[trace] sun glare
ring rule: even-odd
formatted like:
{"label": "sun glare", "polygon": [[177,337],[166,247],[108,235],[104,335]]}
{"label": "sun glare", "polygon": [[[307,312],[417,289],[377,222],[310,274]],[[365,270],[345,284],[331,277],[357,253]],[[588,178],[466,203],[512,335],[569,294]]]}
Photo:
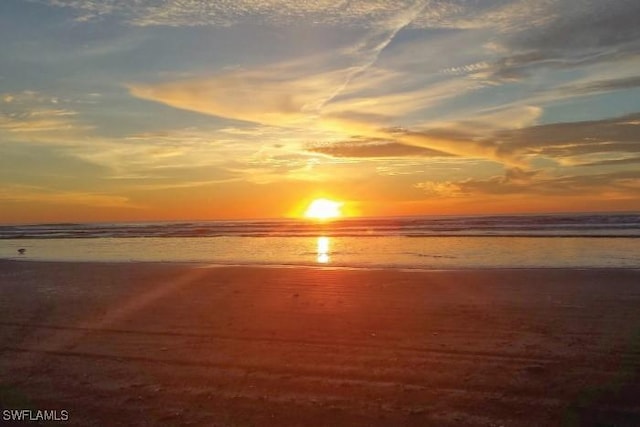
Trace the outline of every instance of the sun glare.
{"label": "sun glare", "polygon": [[329,237],[322,236],[317,238],[317,262],[323,264],[327,264],[330,260],[329,254],[330,248],[330,242]]}
{"label": "sun glare", "polygon": [[305,211],[304,216],[307,218],[322,220],[337,218],[342,216],[341,209],[343,203],[327,199],[322,198],[313,200]]}

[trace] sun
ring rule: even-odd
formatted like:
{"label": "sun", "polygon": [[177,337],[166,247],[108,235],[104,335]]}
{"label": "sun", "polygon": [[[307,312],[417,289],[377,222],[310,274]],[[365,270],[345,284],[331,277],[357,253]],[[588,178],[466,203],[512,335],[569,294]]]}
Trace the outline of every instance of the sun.
{"label": "sun", "polygon": [[341,208],[344,203],[322,198],[320,198],[312,201],[307,208],[304,214],[304,217],[313,219],[322,220],[334,219],[342,216]]}

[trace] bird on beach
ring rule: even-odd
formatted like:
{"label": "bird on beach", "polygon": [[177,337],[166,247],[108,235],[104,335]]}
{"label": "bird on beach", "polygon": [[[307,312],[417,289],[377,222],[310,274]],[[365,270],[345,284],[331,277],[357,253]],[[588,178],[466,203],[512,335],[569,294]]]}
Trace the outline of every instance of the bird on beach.
{"label": "bird on beach", "polygon": [[19,251],[18,252],[22,255],[26,252],[26,249],[25,248],[21,248],[17,250]]}

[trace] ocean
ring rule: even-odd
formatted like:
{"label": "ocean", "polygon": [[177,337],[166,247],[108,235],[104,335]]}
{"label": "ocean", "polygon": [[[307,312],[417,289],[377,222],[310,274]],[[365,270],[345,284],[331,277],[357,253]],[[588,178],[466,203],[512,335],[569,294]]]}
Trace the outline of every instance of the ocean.
{"label": "ocean", "polygon": [[[51,261],[103,261],[194,262],[223,265],[323,266],[327,267],[437,269],[484,268],[640,268],[640,214],[577,214],[354,218],[323,222],[286,219],[266,220],[112,223],[8,225],[0,226],[0,258]],[[24,254],[17,253],[23,247]]]}

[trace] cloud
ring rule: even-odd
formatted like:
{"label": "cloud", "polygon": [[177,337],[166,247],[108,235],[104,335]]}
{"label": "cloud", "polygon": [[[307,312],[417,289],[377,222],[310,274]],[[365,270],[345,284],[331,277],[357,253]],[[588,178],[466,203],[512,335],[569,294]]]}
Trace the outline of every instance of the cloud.
{"label": "cloud", "polygon": [[84,131],[91,129],[91,126],[79,123],[76,118],[77,112],[72,110],[62,109],[41,108],[32,110],[17,112],[4,112],[0,111],[0,133],[5,132],[8,134],[7,139],[14,140],[34,142],[54,142],[60,144],[67,144],[72,143],[72,137],[76,137]]}
{"label": "cloud", "polygon": [[[640,157],[627,157],[623,158],[620,158],[604,160],[597,161],[579,164],[579,166],[613,166],[626,165],[640,163]],[[640,152],[640,147],[638,147],[636,151]]]}
{"label": "cloud", "polygon": [[[356,137],[367,139],[386,139],[405,145],[448,154],[477,157],[520,164],[520,160],[508,153],[498,155],[498,146],[491,141],[460,138],[453,138],[449,135],[444,136],[435,132],[399,131],[388,126],[395,116],[418,111],[450,95],[454,89],[474,87],[474,82],[457,82],[445,83],[418,90],[371,97],[357,95],[367,87],[356,84],[335,101],[325,104],[327,93],[333,93],[336,87],[341,87],[348,70],[340,69],[309,75],[296,63],[265,67],[255,70],[237,70],[209,78],[194,79],[155,84],[133,84],[128,87],[132,95],[178,108],[221,117],[278,127],[285,127],[313,132],[321,131],[342,139]],[[538,109],[526,107],[526,115],[530,119],[540,113]],[[494,112],[477,118],[486,122],[496,119]]]}
{"label": "cloud", "polygon": [[1,94],[4,102],[0,102],[0,133],[4,133],[4,139],[12,141],[41,142],[51,142],[61,144],[67,144],[93,127],[79,120],[79,111],[69,108],[70,100],[65,98],[61,98],[35,91],[26,90],[19,92]]}
{"label": "cloud", "polygon": [[427,195],[434,197],[474,197],[515,195],[531,197],[535,196],[588,197],[607,199],[635,199],[640,189],[640,171],[630,171],[584,175],[572,175],[548,176],[536,171],[527,172],[519,170],[507,169],[505,175],[492,177],[487,179],[478,179],[472,178],[459,181],[448,181],[444,182],[430,181],[415,184],[415,187],[424,190]]}
{"label": "cloud", "polygon": [[531,49],[543,49],[549,51],[577,49],[584,50],[597,50],[623,46],[627,43],[637,46],[640,30],[637,24],[637,18],[640,14],[640,4],[632,0],[611,0],[604,3],[598,0],[565,1],[543,2],[547,4],[539,11],[551,17],[544,25],[540,25],[533,31],[521,33],[513,40],[512,44]]}
{"label": "cloud", "polygon": [[[503,129],[496,127],[499,123],[500,114],[484,116],[489,120],[483,123],[475,120],[450,123],[444,127],[436,127],[423,131],[405,129],[387,130],[389,139],[398,143],[416,146],[464,157],[468,156],[498,161],[508,165],[522,167],[527,165],[531,156],[545,157],[569,164],[586,163],[578,160],[580,156],[597,154],[612,157],[599,160],[603,161],[619,159],[621,153],[640,153],[640,112],[628,115],[607,119],[576,122],[563,122],[550,124]],[[538,117],[538,110],[532,109],[530,118]],[[520,122],[514,120],[513,125],[523,124],[529,121],[525,119]],[[615,164],[624,164],[619,161]]]}
{"label": "cloud", "polygon": [[535,184],[534,178],[541,173],[537,170],[527,171],[517,167],[507,168],[503,176],[495,176],[485,180],[469,179],[457,182],[448,181],[444,182],[440,182],[428,181],[415,184],[415,187],[421,189],[427,194],[431,196],[444,197],[459,197],[476,196],[479,194],[501,194],[520,193],[529,191],[529,187]]}
{"label": "cloud", "polygon": [[636,18],[640,13],[640,4],[634,0],[608,0],[605,5],[599,0],[489,0],[482,2],[470,2],[462,0],[380,0],[376,1],[356,0],[341,2],[325,1],[293,2],[286,0],[239,0],[231,2],[200,0],[141,0],[134,2],[126,0],[36,0],[55,7],[62,7],[74,11],[77,20],[86,21],[114,17],[131,25],[142,26],[227,26],[249,22],[279,25],[300,25],[353,27],[371,30],[368,37],[353,48],[368,51],[370,55],[351,70],[354,75],[369,67],[402,29],[453,29],[475,34],[496,52],[500,51],[505,55],[492,62],[488,58],[466,64],[455,65],[447,69],[455,73],[474,74],[495,81],[508,81],[522,78],[534,68],[543,66],[562,67],[583,65],[591,61],[606,61],[638,53],[640,33]]}
{"label": "cloud", "polygon": [[[599,2],[580,0],[581,9],[576,11],[568,1],[554,0],[488,1],[481,4],[452,0],[446,2],[418,1],[405,3],[394,11],[387,2],[367,3],[351,2],[343,6],[368,23],[355,42],[328,55],[319,55],[245,69],[228,70],[209,76],[155,83],[132,83],[128,87],[132,96],[194,112],[271,127],[324,134],[323,143],[310,151],[338,157],[375,157],[383,150],[407,155],[407,151],[429,150],[453,155],[487,159],[511,166],[525,167],[534,155],[558,157],[557,150],[586,145],[575,138],[561,147],[550,142],[560,137],[562,124],[553,129],[535,126],[547,105],[538,104],[557,101],[547,89],[530,90],[527,83],[489,98],[494,84],[522,82],[537,68],[560,68],[612,60],[635,49],[634,30],[624,16],[637,7],[624,0],[614,0],[601,14]],[[293,3],[286,6],[275,1],[239,3],[222,7],[214,2],[197,3],[204,21],[210,12],[234,22],[250,17],[279,23],[287,8],[294,8],[289,16],[315,17],[319,26],[331,22],[332,7]],[[429,62],[428,48],[446,46],[450,52],[460,40],[465,40],[469,62],[435,59],[437,70],[426,74],[402,70],[402,64],[387,64],[385,52],[403,44],[407,40],[424,46],[425,62]],[[162,10],[175,18],[196,2],[167,2],[153,9],[145,0],[129,8],[114,0],[110,14],[123,14],[141,19]],[[574,96],[582,93],[607,91],[637,85],[637,78],[620,77],[613,79],[591,79],[590,83],[568,83],[556,90]],[[554,45],[547,42],[547,32],[556,32],[566,22],[580,37],[570,43],[563,39]],[[343,143],[353,138],[390,141],[391,145],[369,144],[356,147]],[[439,27],[438,31],[410,37],[411,28]],[[595,133],[604,151],[607,144],[621,140],[602,139]],[[614,23],[618,23],[623,35],[613,36]],[[540,141],[542,131],[550,133],[551,139]],[[589,26],[593,26],[594,39],[587,37]],[[456,31],[440,31],[444,26]],[[518,94],[517,101],[508,100]]]}
{"label": "cloud", "polygon": [[488,138],[477,138],[466,136],[455,131],[451,132],[446,130],[418,131],[406,130],[400,130],[392,133],[396,140],[405,144],[441,151],[457,156],[486,159],[514,166],[525,167],[526,163],[520,154],[516,152],[507,152],[501,149],[501,146],[495,141]]}
{"label": "cloud", "polygon": [[630,89],[634,89],[640,87],[640,76],[633,76],[631,77],[627,77],[592,81],[567,85],[559,87],[556,90],[567,93],[580,95],[617,90]]}
{"label": "cloud", "polygon": [[438,182],[432,181],[427,181],[414,184],[414,187],[423,191],[425,195],[435,198],[455,198],[462,197],[465,195],[459,185],[453,182],[449,181]]}
{"label": "cloud", "polygon": [[145,180],[156,183],[166,183],[172,185],[179,181],[188,182],[199,182],[229,178],[220,172],[223,164],[229,161],[228,156],[217,144],[202,143],[186,140],[171,140],[171,135],[166,135],[164,140],[159,140],[155,137],[147,136],[151,139],[141,139],[139,134],[132,140],[125,138],[124,140],[94,139],[90,145],[76,145],[68,149],[69,154],[84,161],[107,168],[104,179],[113,180],[126,180],[132,183],[138,181]]}
{"label": "cloud", "polygon": [[351,91],[323,108],[323,115],[328,118],[342,118],[349,121],[357,121],[372,122],[380,126],[395,119],[399,119],[432,108],[436,108],[439,103],[448,101],[454,93],[460,96],[474,91],[481,87],[477,82],[463,79],[451,79],[434,81],[429,83],[422,82],[418,88],[398,90],[394,83],[409,78],[405,76],[397,76],[395,82],[386,82],[389,93],[370,93],[368,89],[376,87],[374,81],[367,87],[351,88]]}
{"label": "cloud", "polygon": [[52,204],[60,204],[77,205],[99,207],[137,207],[127,197],[110,194],[102,194],[95,192],[90,192],[62,191],[50,189],[43,187],[5,184],[0,186],[0,200],[7,202],[34,202]]}
{"label": "cloud", "polygon": [[486,40],[485,47],[499,55],[494,60],[486,59],[477,67],[472,63],[454,68],[456,72],[497,84],[518,82],[533,76],[534,70],[545,69],[561,70],[601,63],[609,63],[636,57],[640,49],[640,30],[636,18],[640,13],[640,3],[630,0],[612,0],[605,3],[598,0],[524,0],[504,2],[488,2],[488,6],[482,9],[475,7],[468,10],[467,19],[450,22],[453,27],[478,29],[491,28],[495,35]]}
{"label": "cloud", "polygon": [[[340,48],[327,53],[248,69],[238,69],[206,77],[155,84],[134,83],[128,86],[131,94],[140,98],[159,102],[179,108],[222,117],[276,126],[293,126],[312,119],[321,112],[325,115],[339,114],[380,119],[386,114],[368,110],[359,104],[360,99],[353,94],[366,92],[398,78],[398,73],[374,67],[382,51],[386,49],[400,31],[408,26],[425,7],[422,1],[412,1],[403,8],[390,9],[376,19],[375,24],[360,33],[357,39]],[[402,104],[421,102],[435,90],[432,86],[430,94],[410,92],[393,94],[385,97],[381,93],[376,96],[378,110],[383,109],[389,112],[392,108],[384,108],[385,103],[398,108]],[[349,108],[355,104],[359,109]]]}
{"label": "cloud", "polygon": [[403,8],[399,8],[398,11],[378,22],[377,28],[371,32],[359,43],[353,48],[358,58],[357,65],[350,67],[342,84],[333,91],[330,96],[325,99],[323,104],[326,104],[339,95],[344,91],[353,79],[365,72],[374,65],[382,51],[389,45],[400,31],[411,24],[416,18],[425,8],[425,3],[420,1],[415,1]]}
{"label": "cloud", "polygon": [[[640,153],[640,113],[636,113],[607,119],[575,122],[562,122],[549,124],[509,128],[499,128],[499,118],[504,116],[497,114],[478,115],[475,120],[445,123],[424,131],[405,129],[387,129],[389,138],[397,142],[432,149],[459,156],[472,156],[493,160],[520,167],[525,166],[532,156],[541,157],[562,161],[577,158],[573,163],[586,163],[578,161],[579,156],[591,155],[612,156],[612,159],[600,159],[601,161],[618,159],[622,153]],[[519,125],[529,122],[524,114],[522,121],[515,120],[512,124]],[[532,120],[538,113],[533,109],[530,116]],[[490,119],[485,122],[478,120],[483,117]],[[512,113],[505,113],[504,117],[508,117]],[[519,116],[513,112],[513,117]]]}
{"label": "cloud", "polygon": [[153,0],[140,0],[133,2],[126,0],[38,0],[52,6],[68,8],[75,11],[77,21],[86,22],[110,16],[116,17],[132,25],[141,26],[228,26],[249,21],[276,24],[304,23],[314,25],[343,25],[369,27],[372,23],[410,9],[418,3],[421,7],[419,11],[421,19],[433,22],[445,18],[455,11],[457,6],[449,2],[398,0],[379,0],[374,2],[365,0],[356,0],[341,2],[323,0],[317,1],[293,2],[286,0],[237,0],[229,2],[202,0],[169,0],[161,2]]}
{"label": "cloud", "polygon": [[585,69],[590,66],[618,63],[622,64],[626,61],[633,60],[640,49],[640,45],[631,49],[598,49],[586,51],[574,50],[564,51],[560,49],[551,51],[540,50],[526,51],[512,50],[513,53],[496,60],[483,69],[468,74],[472,77],[493,84],[500,84],[522,82],[545,69],[561,72],[566,70],[580,68]]}
{"label": "cloud", "polygon": [[129,142],[134,142],[138,144],[158,146],[180,148],[185,149],[189,147],[208,145],[217,145],[217,139],[214,132],[201,130],[196,128],[184,128],[159,131],[151,131],[136,133],[124,136],[123,140]]}
{"label": "cloud", "polygon": [[497,130],[518,129],[534,125],[543,113],[543,109],[539,107],[523,105],[523,106],[506,107],[493,108],[470,115],[468,118],[448,123],[438,123],[439,127],[455,129],[469,134],[483,132],[494,132]]}
{"label": "cloud", "polygon": [[607,119],[587,121],[556,123],[498,132],[493,136],[501,142],[500,151],[512,153],[535,154],[554,158],[567,157],[590,153],[638,152],[640,145],[640,113],[633,114]]}
{"label": "cloud", "polygon": [[287,66],[275,66],[253,71],[241,70],[218,75],[210,78],[193,79],[156,84],[133,84],[129,86],[130,93],[137,97],[166,104],[181,109],[227,118],[277,126],[291,126],[307,120],[314,113],[317,106],[323,102],[328,91],[342,84],[345,77],[345,70],[302,76]]}
{"label": "cloud", "polygon": [[470,179],[459,184],[463,192],[469,194],[513,194],[547,196],[577,196],[588,195],[596,198],[610,196],[630,197],[640,189],[640,172],[628,171],[622,172],[586,175],[571,175],[542,178],[525,183],[506,181],[498,177],[487,180]]}
{"label": "cloud", "polygon": [[[297,140],[296,132],[282,132],[280,128],[254,127],[241,132],[234,128],[212,129],[191,128],[139,133],[116,139],[95,138],[90,145],[69,147],[68,153],[87,162],[109,168],[103,179],[113,182],[117,181],[131,190],[198,187],[235,181],[267,182],[288,179],[295,175],[302,177],[307,170],[309,177],[318,174],[310,171],[311,160],[318,160],[322,156],[303,151],[287,138]],[[273,139],[282,143],[278,147],[268,143]],[[333,160],[322,159],[322,164],[339,163]],[[229,132],[235,137],[229,140]],[[255,139],[261,139],[257,145]]]}
{"label": "cloud", "polygon": [[323,129],[329,132],[341,132],[343,136],[393,140],[402,145],[417,147],[427,151],[489,159],[515,164],[523,163],[512,152],[499,153],[498,145],[492,141],[457,138],[435,132],[424,132],[381,128],[382,123],[362,122],[362,116],[345,114],[320,115],[305,111],[305,105],[312,103],[321,86],[310,87],[308,92],[301,93],[292,88],[303,84],[295,81],[272,85],[262,80],[239,80],[223,78],[207,81],[170,83],[151,86],[131,86],[131,91],[135,96],[160,102],[176,107],[213,115],[275,126],[296,127],[307,126],[313,129]]}
{"label": "cloud", "polygon": [[[591,184],[596,192],[635,190],[637,176],[599,174],[592,180],[578,173],[612,171],[635,168],[640,150],[640,113],[628,114],[633,105],[632,94],[618,104],[613,96],[594,97],[587,107],[574,109],[559,102],[574,97],[640,88],[636,71],[640,49],[639,4],[636,0],[461,0],[364,0],[330,1],[248,0],[226,1],[190,0],[31,0],[57,8],[53,18],[70,16],[83,24],[54,22],[56,37],[44,47],[11,39],[16,60],[33,65],[33,79],[60,89],[57,97],[31,91],[0,93],[0,146],[26,146],[36,152],[43,144],[12,144],[17,141],[46,142],[57,152],[104,167],[85,172],[91,183],[56,196],[34,188],[33,197],[82,199],[84,192],[95,181],[107,198],[116,185],[131,191],[212,186],[233,181],[264,183],[279,181],[341,180],[346,177],[362,183],[374,174],[385,175],[378,181],[418,194],[408,183],[423,179],[415,186],[433,197],[463,198],[472,195],[528,195],[587,194]],[[64,101],[74,93],[86,102],[100,102],[89,106]],[[503,175],[486,178],[501,166],[508,168]],[[85,69],[68,59],[87,58]],[[210,117],[173,111],[152,102]],[[76,49],[68,49],[70,41],[83,39]],[[18,88],[22,80],[16,79],[6,87]],[[132,99],[121,92],[125,81]],[[98,126],[92,129],[84,119],[89,118]],[[79,95],[99,91],[103,96]],[[620,116],[602,119],[598,114]]]}
{"label": "cloud", "polygon": [[[150,85],[131,85],[130,90],[133,95],[187,110],[271,126],[331,132],[354,139],[309,146],[310,151],[340,157],[376,157],[382,155],[431,155],[435,153],[488,159],[515,166],[526,166],[526,156],[540,155],[552,158],[564,158],[586,153],[629,151],[635,151],[640,140],[640,116],[636,114],[596,121],[557,123],[539,126],[534,125],[542,113],[542,108],[534,106],[521,106],[491,109],[472,114],[466,119],[448,123],[433,123],[424,130],[388,128],[388,124],[394,121],[394,114],[408,114],[434,102],[450,93],[448,84],[437,88],[428,88],[418,92],[397,93],[375,97],[344,96],[318,109],[318,102],[344,78],[344,70],[336,70],[309,76],[299,75],[300,69],[283,67],[284,72],[275,75],[277,65],[254,71],[240,70],[206,79],[196,79]],[[609,86],[630,83],[626,81],[610,82]],[[371,143],[385,139],[389,144]],[[357,141],[369,141],[364,144]]]}
{"label": "cloud", "polygon": [[376,139],[369,140],[355,138],[351,140],[333,143],[322,143],[310,144],[305,148],[309,151],[329,155],[335,157],[368,158],[420,157],[448,157],[450,154],[439,151],[426,148],[407,145],[392,141]]}
{"label": "cloud", "polygon": [[[231,2],[203,0],[167,0],[160,2],[153,0],[138,0],[134,2],[127,0],[34,0],[57,7],[67,8],[75,11],[77,21],[86,22],[110,16],[118,18],[132,25],[141,26],[227,26],[252,21],[274,24],[304,23],[313,25],[350,26],[368,27],[377,22],[417,6],[410,24],[412,28],[456,28],[467,29],[494,26],[503,31],[541,26],[568,9],[557,7],[557,1],[545,0],[519,0],[515,1],[489,0],[482,2],[470,2],[463,0],[436,1],[432,0],[386,0],[316,1],[294,2],[287,0],[238,0]],[[590,5],[584,0],[580,6]]]}

